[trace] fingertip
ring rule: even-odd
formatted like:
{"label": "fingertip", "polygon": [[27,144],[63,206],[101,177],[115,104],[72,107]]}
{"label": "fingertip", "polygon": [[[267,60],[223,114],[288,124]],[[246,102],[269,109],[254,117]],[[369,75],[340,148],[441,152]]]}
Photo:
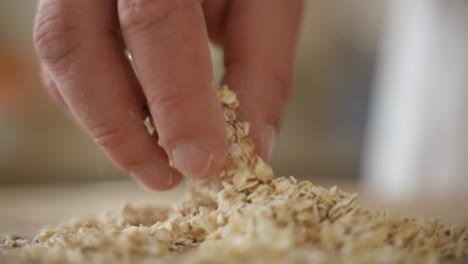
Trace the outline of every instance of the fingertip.
{"label": "fingertip", "polygon": [[216,175],[221,171],[225,164],[227,157],[227,144],[219,146],[210,149],[198,141],[184,141],[177,144],[171,151],[171,157],[175,168],[179,170],[183,175],[195,179],[200,179]]}
{"label": "fingertip", "polygon": [[158,166],[152,165],[146,165],[135,170],[130,173],[130,177],[134,179],[137,184],[143,189],[154,191],[165,191],[170,190],[177,186],[181,182],[183,178],[181,174],[176,170],[167,166],[162,165]]}

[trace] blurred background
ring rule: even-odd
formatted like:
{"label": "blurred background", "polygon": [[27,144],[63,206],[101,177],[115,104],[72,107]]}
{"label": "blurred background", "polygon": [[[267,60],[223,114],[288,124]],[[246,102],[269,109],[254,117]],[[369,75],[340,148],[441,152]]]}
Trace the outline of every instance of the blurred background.
{"label": "blurred background", "polygon": [[[275,148],[272,163],[277,175],[290,175],[330,183],[350,182],[351,189],[360,190],[388,200],[398,200],[406,197],[434,195],[439,199],[450,196],[466,201],[468,174],[468,72],[468,4],[462,1],[417,0],[413,1],[333,0],[312,0],[307,2],[299,46],[295,92],[286,118],[283,131]],[[7,200],[6,190],[17,184],[50,183],[62,183],[77,186],[83,182],[125,179],[125,175],[116,170],[90,139],[47,98],[39,80],[37,63],[32,44],[32,27],[36,1],[2,0],[0,4],[0,185]],[[221,72],[221,52],[213,51],[217,72]]]}

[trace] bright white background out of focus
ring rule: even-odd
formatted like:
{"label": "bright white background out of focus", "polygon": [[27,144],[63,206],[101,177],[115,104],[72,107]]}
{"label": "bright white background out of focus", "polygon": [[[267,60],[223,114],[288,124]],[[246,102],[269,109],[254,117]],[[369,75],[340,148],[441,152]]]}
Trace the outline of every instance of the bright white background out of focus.
{"label": "bright white background out of focus", "polygon": [[[437,197],[464,196],[468,185],[468,45],[468,5],[463,1],[405,0],[385,1],[357,0],[344,1],[332,0],[309,0],[307,4],[299,47],[295,91],[282,133],[276,146],[272,163],[277,175],[296,175],[301,178],[315,179],[326,178],[328,182],[345,180],[363,184],[364,188],[388,198],[431,195]],[[31,32],[36,1],[5,0],[0,2],[0,184],[101,180],[120,179],[126,176],[118,172],[91,141],[46,98],[39,81],[36,59],[32,47]]]}

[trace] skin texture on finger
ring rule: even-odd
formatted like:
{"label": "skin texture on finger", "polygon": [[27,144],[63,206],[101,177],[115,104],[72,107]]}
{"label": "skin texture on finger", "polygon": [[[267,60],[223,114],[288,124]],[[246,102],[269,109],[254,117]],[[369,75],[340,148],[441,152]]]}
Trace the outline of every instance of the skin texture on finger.
{"label": "skin texture on finger", "polygon": [[145,118],[144,99],[138,88],[138,82],[123,52],[123,46],[114,32],[117,25],[117,9],[115,1],[73,0],[42,0],[38,8],[34,40],[37,51],[70,111],[76,119],[119,167],[139,182],[152,189],[163,190],[171,188],[181,180],[181,175],[169,167],[167,158],[164,152],[157,144],[157,140],[147,133],[142,122]]}
{"label": "skin texture on finger", "polygon": [[257,147],[258,154],[265,160],[269,160],[276,135],[279,131],[293,84],[296,45],[302,10],[302,1],[298,0],[285,1],[281,0],[235,0],[230,4],[223,37],[226,73],[223,81],[236,91],[240,102],[239,119],[247,121],[251,124],[251,136]]}
{"label": "skin texture on finger", "polygon": [[194,178],[200,178],[217,174],[223,167],[227,157],[227,143],[226,132],[222,110],[213,87],[213,76],[209,48],[209,43],[200,2],[196,0],[119,0],[119,17],[124,40],[132,56],[136,72],[143,89],[159,135],[159,142],[171,158],[175,167],[184,175]]}

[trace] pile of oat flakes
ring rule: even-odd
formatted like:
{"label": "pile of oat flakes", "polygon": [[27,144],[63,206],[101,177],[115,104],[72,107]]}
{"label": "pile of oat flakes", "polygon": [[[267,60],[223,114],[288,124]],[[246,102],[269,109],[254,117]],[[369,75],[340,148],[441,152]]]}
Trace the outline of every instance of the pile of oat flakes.
{"label": "pile of oat flakes", "polygon": [[44,230],[32,241],[12,237],[0,239],[0,262],[23,263],[241,263],[437,263],[444,258],[468,258],[468,233],[465,227],[445,226],[436,221],[418,220],[365,209],[358,204],[356,194],[350,195],[334,187],[327,189],[314,185],[308,181],[297,182],[294,178],[274,178],[271,168],[254,153],[254,145],[248,138],[249,124],[236,121],[236,110],[238,102],[234,93],[224,86],[218,89],[218,95],[224,107],[230,151],[230,156],[226,168],[217,178],[194,183],[184,200],[171,208],[137,208],[127,205],[119,211],[108,213],[98,218],[72,222],[57,227]]}

